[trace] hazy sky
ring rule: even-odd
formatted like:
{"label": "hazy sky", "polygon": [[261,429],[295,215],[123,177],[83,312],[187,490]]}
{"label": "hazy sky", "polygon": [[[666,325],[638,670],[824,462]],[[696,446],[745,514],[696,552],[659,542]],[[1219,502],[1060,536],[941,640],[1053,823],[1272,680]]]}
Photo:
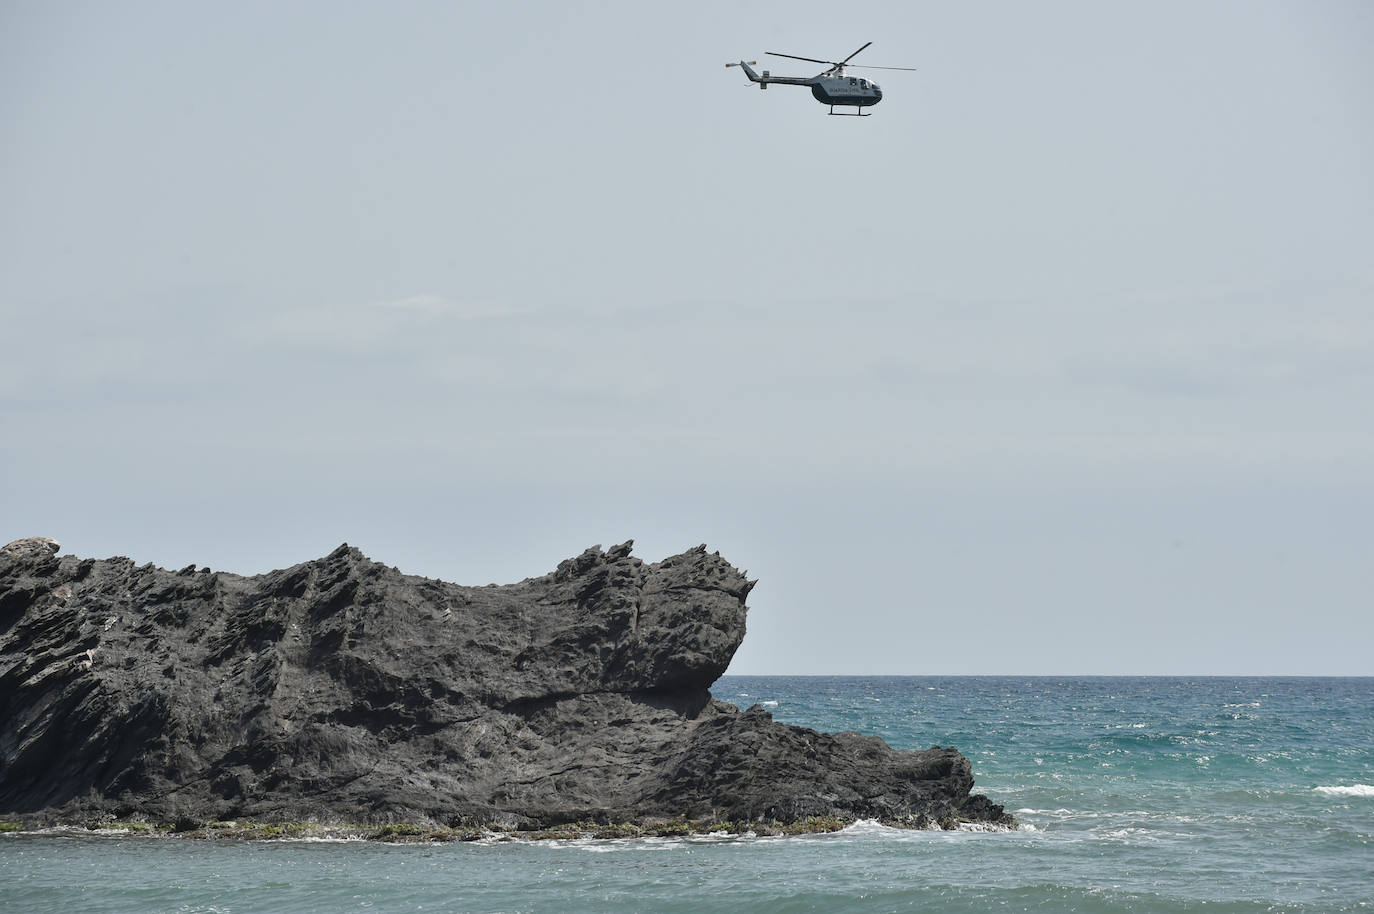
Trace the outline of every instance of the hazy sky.
{"label": "hazy sky", "polygon": [[[53,535],[72,553],[254,573],[320,556],[344,541],[401,570],[477,585],[541,574],[590,545],[634,540],[650,562],[703,542],[760,579],[735,673],[1374,674],[1374,10],[1369,2],[990,3],[834,2],[551,3],[2,2],[0,28],[0,538]],[[813,75],[819,68],[762,52],[840,58],[872,39],[859,61],[920,71],[876,73],[886,96],[870,118],[833,118],[800,87],[757,89],[725,61],[757,58],[777,75]]]}

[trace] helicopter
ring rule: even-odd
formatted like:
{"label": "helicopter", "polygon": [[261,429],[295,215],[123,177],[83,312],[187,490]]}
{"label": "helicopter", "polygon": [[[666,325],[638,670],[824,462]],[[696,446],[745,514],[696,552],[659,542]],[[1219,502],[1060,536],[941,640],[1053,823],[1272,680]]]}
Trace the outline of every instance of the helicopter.
{"label": "helicopter", "polygon": [[[762,91],[771,83],[810,86],[813,97],[819,102],[830,107],[828,114],[838,116],[869,116],[872,112],[863,112],[863,108],[875,105],[883,99],[883,93],[878,84],[870,79],[846,76],[845,69],[850,66],[869,69],[913,71],[917,68],[852,65],[848,62],[872,44],[871,40],[842,61],[838,62],[765,51],[769,55],[830,65],[828,69],[813,77],[773,77],[767,69],[757,74],[752,68],[758,61],[727,63],[726,67],[741,67],[750,81],[758,84]],[[835,112],[835,106],[859,108],[857,112]]]}

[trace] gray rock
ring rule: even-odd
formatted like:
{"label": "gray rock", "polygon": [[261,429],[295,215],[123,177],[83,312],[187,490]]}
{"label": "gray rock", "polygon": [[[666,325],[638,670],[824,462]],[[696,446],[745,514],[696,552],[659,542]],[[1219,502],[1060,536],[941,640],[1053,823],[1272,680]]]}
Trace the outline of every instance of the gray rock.
{"label": "gray rock", "polygon": [[15,540],[0,548],[0,553],[21,560],[42,560],[54,555],[60,550],[61,546],[57,540],[46,537],[28,537]]}
{"label": "gray rock", "polygon": [[727,667],[745,632],[746,599],[754,583],[704,545],[651,565],[633,557],[628,543],[605,551],[595,546],[546,575],[506,586],[468,587],[402,574],[345,545],[323,558],[251,578],[188,567],[176,573],[120,558],[81,559],[30,546],[0,549],[0,812],[56,820],[99,815],[141,816],[164,821],[244,818],[338,822],[498,823],[534,828],[582,820],[642,822],[674,817],[793,821],[815,815],[911,822],[956,818],[1008,823],[1001,808],[971,793],[970,762],[952,748],[902,752],[854,732],[830,735],[778,723],[758,707],[745,711],[712,699],[708,689]]}

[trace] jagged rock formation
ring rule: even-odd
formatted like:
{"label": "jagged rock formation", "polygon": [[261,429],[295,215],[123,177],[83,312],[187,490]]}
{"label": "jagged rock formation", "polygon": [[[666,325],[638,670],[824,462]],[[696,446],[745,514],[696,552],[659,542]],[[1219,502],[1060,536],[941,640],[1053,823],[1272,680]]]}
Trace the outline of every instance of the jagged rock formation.
{"label": "jagged rock formation", "polygon": [[112,814],[120,817],[459,823],[536,827],[581,820],[642,821],[674,817],[788,821],[818,815],[916,822],[924,817],[1008,822],[1001,808],[971,793],[970,763],[955,750],[897,751],[859,733],[828,735],[775,722],[761,709],[740,710],[712,699],[708,688],[725,669],[743,637],[750,580],[704,546],[650,565],[630,555],[631,544],[587,551],[547,575],[506,586],[468,587],[402,574],[345,545],[321,559],[251,578],[190,567],[173,572],[123,559],[58,558],[56,541],[30,539],[0,549],[0,812],[57,819]]}

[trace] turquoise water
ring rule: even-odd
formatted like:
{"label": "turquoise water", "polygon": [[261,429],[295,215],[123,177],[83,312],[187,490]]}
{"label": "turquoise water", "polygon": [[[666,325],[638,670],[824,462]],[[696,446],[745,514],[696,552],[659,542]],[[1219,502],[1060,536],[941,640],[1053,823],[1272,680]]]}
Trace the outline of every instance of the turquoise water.
{"label": "turquoise water", "polygon": [[1028,826],[1018,832],[903,832],[865,823],[838,834],[795,838],[723,838],[407,846],[310,842],[223,843],[111,836],[11,835],[0,838],[0,910],[74,912],[438,911],[443,912],[686,911],[1322,911],[1374,910],[1374,679],[1319,679],[726,677],[713,690],[717,697],[745,706],[760,701],[780,720],[828,730],[855,729],[880,735],[895,746],[956,745],[972,758],[979,786]]}

